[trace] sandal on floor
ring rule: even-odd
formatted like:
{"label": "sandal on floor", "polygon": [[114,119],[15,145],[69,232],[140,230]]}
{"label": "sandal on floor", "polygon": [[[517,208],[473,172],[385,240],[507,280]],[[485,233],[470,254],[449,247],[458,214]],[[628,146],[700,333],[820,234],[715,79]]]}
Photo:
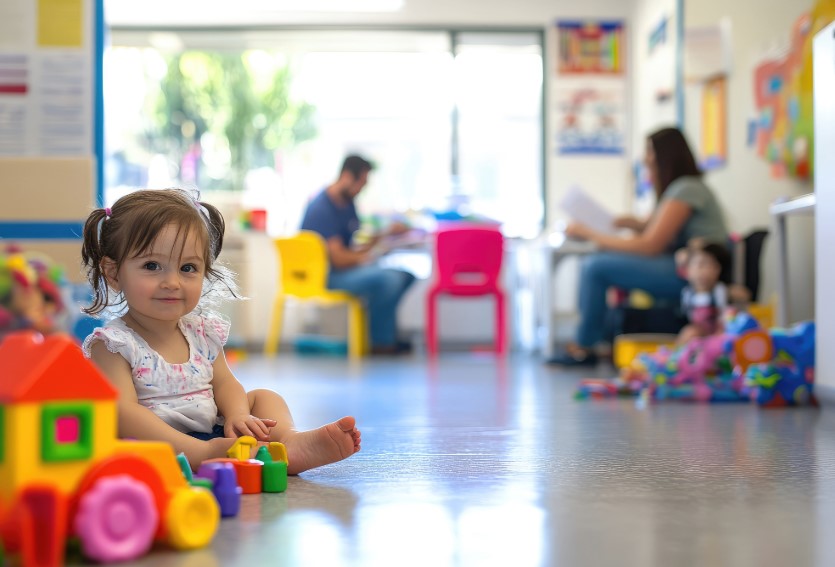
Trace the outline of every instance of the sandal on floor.
{"label": "sandal on floor", "polygon": [[592,352],[581,352],[580,351],[573,353],[565,352],[546,360],[546,363],[550,365],[556,365],[568,367],[588,367],[595,366],[598,362],[598,358],[596,354]]}

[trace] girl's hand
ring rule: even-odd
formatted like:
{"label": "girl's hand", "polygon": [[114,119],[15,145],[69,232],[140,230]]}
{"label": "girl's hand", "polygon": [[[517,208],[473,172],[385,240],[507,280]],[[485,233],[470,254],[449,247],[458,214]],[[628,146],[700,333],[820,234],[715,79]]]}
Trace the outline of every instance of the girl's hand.
{"label": "girl's hand", "polygon": [[223,437],[224,438],[216,438],[206,441],[196,441],[194,450],[188,450],[186,454],[192,470],[197,471],[200,465],[205,461],[210,459],[227,457],[227,453],[236,439]]}
{"label": "girl's hand", "polygon": [[270,429],[276,425],[276,421],[271,419],[263,419],[250,415],[241,415],[239,416],[232,416],[227,418],[224,427],[224,433],[227,438],[236,438],[240,436],[247,435],[254,437],[258,441],[266,442],[269,441]]}

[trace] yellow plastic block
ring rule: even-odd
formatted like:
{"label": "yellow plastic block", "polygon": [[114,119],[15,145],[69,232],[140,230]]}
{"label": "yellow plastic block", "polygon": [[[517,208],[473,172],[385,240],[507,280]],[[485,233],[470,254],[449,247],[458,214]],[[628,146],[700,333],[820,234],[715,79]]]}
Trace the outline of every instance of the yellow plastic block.
{"label": "yellow plastic block", "polygon": [[674,345],[678,335],[670,334],[639,334],[637,333],[620,335],[615,338],[613,355],[614,363],[618,368],[623,368],[629,366],[638,355],[644,353],[652,353],[664,346],[670,347]]}
{"label": "yellow plastic block", "polygon": [[755,318],[762,328],[769,329],[774,326],[774,306],[770,304],[753,303],[748,306],[747,309],[750,315]]}
{"label": "yellow plastic block", "polygon": [[273,461],[275,462],[282,461],[289,464],[286,448],[282,443],[278,442],[270,442],[268,446],[268,450]]}
{"label": "yellow plastic block", "polygon": [[253,450],[257,443],[254,437],[248,436],[240,436],[227,452],[227,457],[241,461],[249,460]]}

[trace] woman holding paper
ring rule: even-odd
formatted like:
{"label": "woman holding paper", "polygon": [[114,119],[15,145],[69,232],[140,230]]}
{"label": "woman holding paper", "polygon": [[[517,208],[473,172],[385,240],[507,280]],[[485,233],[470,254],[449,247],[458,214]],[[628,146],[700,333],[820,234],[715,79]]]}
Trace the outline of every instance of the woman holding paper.
{"label": "woman holding paper", "polygon": [[702,180],[702,174],[681,131],[674,128],[666,128],[649,135],[646,147],[645,164],[656,194],[656,208],[647,220],[627,216],[615,219],[615,227],[630,230],[632,235],[622,236],[594,229],[582,223],[571,222],[566,229],[567,236],[593,241],[601,250],[585,258],[580,276],[579,299],[580,322],[575,345],[562,355],[551,359],[551,363],[573,366],[596,364],[597,358],[593,349],[602,339],[606,312],[606,290],[612,286],[627,290],[641,289],[658,299],[678,301],[686,282],[678,275],[673,255],[677,249],[685,247],[689,240],[698,237],[710,242],[727,243],[728,235],[720,207],[712,192]]}

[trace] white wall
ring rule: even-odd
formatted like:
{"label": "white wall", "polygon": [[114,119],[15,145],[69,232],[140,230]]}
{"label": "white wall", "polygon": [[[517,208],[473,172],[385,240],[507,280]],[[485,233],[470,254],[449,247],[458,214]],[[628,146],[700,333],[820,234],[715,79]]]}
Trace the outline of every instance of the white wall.
{"label": "white wall", "polygon": [[[632,134],[634,159],[640,159],[643,154],[647,136],[659,127],[677,126],[676,97],[676,55],[679,39],[677,35],[678,10],[676,0],[637,0],[635,7],[632,39],[633,89],[633,125]],[[650,53],[650,36],[660,25],[666,20],[666,40],[660,44]],[[660,101],[658,97],[660,91],[668,92],[670,98]]]}
{"label": "white wall", "polygon": [[[685,26],[700,27],[718,25],[724,17],[730,22],[732,62],[728,82],[728,165],[707,175],[706,179],[717,194],[726,212],[731,230],[743,232],[755,227],[770,226],[769,205],[779,196],[797,196],[812,191],[812,185],[790,179],[774,179],[770,173],[770,165],[757,156],[753,148],[747,147],[747,124],[755,115],[753,83],[753,70],[766,52],[788,44],[792,27],[796,19],[812,7],[812,0],[685,0]],[[813,225],[806,216],[788,219],[792,299],[790,307],[793,320],[814,318],[814,236]],[[760,299],[768,299],[773,292],[776,280],[776,247],[772,238],[768,240],[763,259],[763,286]],[[685,130],[698,131],[698,115],[691,111],[685,116]],[[698,108],[698,101],[687,100],[687,109]]]}
{"label": "white wall", "polygon": [[501,0],[404,0],[401,10],[390,12],[360,12],[350,13],[287,11],[275,6],[293,4],[304,6],[304,2],[274,2],[267,0],[239,0],[232,5],[226,0],[146,0],[136,7],[123,0],[105,0],[106,19],[111,25],[122,26],[164,25],[168,26],[245,25],[348,24],[381,24],[486,26],[547,25],[556,17],[589,16],[616,17],[631,10],[632,2],[615,0],[589,0],[580,4],[563,0],[519,0],[512,2]]}

